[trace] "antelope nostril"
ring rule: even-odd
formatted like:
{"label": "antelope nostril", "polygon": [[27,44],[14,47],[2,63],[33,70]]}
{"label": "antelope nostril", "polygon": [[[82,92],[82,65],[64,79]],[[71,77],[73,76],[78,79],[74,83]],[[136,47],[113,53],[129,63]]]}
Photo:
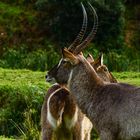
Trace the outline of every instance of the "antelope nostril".
{"label": "antelope nostril", "polygon": [[48,76],[49,75],[45,75],[46,80]]}
{"label": "antelope nostril", "polygon": [[47,82],[51,82],[53,78],[48,75],[45,76]]}
{"label": "antelope nostril", "polygon": [[55,80],[51,75],[47,74],[45,77],[47,83],[48,82],[52,83],[57,82]]}
{"label": "antelope nostril", "polygon": [[50,81],[50,79],[49,75],[47,75],[45,76],[46,80],[46,81]]}

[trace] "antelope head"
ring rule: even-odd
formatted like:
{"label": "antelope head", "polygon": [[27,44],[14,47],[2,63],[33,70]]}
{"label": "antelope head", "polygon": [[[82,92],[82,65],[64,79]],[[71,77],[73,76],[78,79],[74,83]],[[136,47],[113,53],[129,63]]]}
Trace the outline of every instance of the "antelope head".
{"label": "antelope head", "polygon": [[117,80],[116,79],[108,69],[106,65],[103,64],[103,53],[101,53],[98,58],[94,60],[91,54],[89,54],[88,53],[87,60],[92,66],[95,70],[100,78],[107,82],[116,83],[117,83]]}
{"label": "antelope head", "polygon": [[62,52],[63,55],[62,58],[57,65],[56,65],[49,71],[47,77],[46,75],[46,79],[49,83],[54,77],[57,83],[58,82],[60,84],[67,84],[70,73],[74,63],[70,63],[73,61],[67,61],[69,60],[65,59],[64,51],[66,51],[66,50],[72,54],[73,54],[73,56],[81,54],[81,50],[82,52],[88,45],[94,37],[97,31],[98,23],[98,17],[95,10],[91,4],[89,2],[88,4],[92,12],[94,19],[94,23],[91,31],[87,37],[82,41],[83,38],[87,27],[87,14],[84,5],[81,3],[82,8],[83,12],[83,22],[82,27],[79,33],[76,38],[73,42],[68,48],[69,49],[63,49]]}

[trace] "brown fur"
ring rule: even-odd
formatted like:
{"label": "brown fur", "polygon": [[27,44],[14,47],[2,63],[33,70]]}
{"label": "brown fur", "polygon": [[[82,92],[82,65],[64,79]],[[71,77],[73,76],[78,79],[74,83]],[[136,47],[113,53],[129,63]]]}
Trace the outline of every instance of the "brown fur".
{"label": "brown fur", "polygon": [[79,56],[77,62],[79,59],[79,64],[76,64],[73,69],[73,73],[70,80],[69,81],[69,88],[71,92],[75,97],[79,106],[82,110],[90,119],[96,128],[98,132],[100,135],[101,140],[127,140],[140,139],[140,88],[136,87],[126,84],[117,83],[115,84],[109,83],[107,84],[102,81],[98,76],[95,71],[87,61],[83,57]]}
{"label": "brown fur", "polygon": [[92,66],[95,70],[99,77],[101,77],[104,81],[113,83],[117,83],[118,81],[117,80],[113,75],[108,69],[106,65],[103,64],[103,54],[101,54],[95,61],[90,53],[89,55],[88,53],[88,57],[86,58],[87,60]]}
{"label": "brown fur", "polygon": [[[81,125],[88,125],[86,126],[84,131],[86,131],[84,135],[85,138],[86,136],[86,140],[89,140],[90,138],[90,133],[92,126],[91,127],[90,123],[87,118],[83,115],[81,111],[79,109],[78,116],[79,117],[77,122],[75,126],[76,130],[73,134],[75,135],[76,134],[80,135],[78,136],[79,138],[77,139],[80,139],[81,132],[82,130]],[[108,74],[109,76],[109,71],[105,71],[103,70],[105,69],[101,68],[101,70],[99,70],[100,68],[97,70],[96,68],[98,74],[99,74],[100,77],[104,80],[108,82],[112,82],[113,76],[109,77]],[[98,64],[98,68],[99,67],[104,67],[102,66],[101,65],[101,57],[100,57],[94,61],[93,57],[91,55],[87,57],[87,60],[91,63],[94,68],[96,63],[96,67]],[[45,102],[49,99],[48,98],[52,92],[56,90],[58,88],[60,88],[60,85],[56,85],[52,87],[51,87],[48,92],[44,101],[44,104],[48,104]],[[54,111],[54,116],[56,116],[57,115],[59,111],[58,112],[58,108],[53,108],[56,107],[57,107],[57,102],[55,101],[53,101],[53,105],[52,103],[50,110]],[[72,113],[71,109],[72,109],[71,103],[68,104],[64,107],[68,109],[65,109],[64,114],[68,114],[69,116],[69,113]],[[43,105],[42,110],[42,120],[45,120],[46,122],[46,109],[47,111],[46,105]],[[42,134],[43,132],[43,128],[48,127],[49,127],[49,123],[47,123],[43,122],[42,125]],[[53,130],[49,131],[49,134],[47,134],[48,136],[51,132],[51,135],[48,137],[52,137],[52,134]],[[60,98],[59,97],[59,102],[62,103],[62,99]],[[71,102],[73,102],[73,98],[69,98],[71,99]],[[44,135],[45,138],[46,132],[42,135]],[[100,74],[101,71],[104,74]],[[73,108],[75,108],[74,105]],[[105,75],[104,77],[102,76]],[[56,98],[55,96],[54,99]]]}
{"label": "brown fur", "polygon": [[[45,97],[44,102],[42,108],[41,114],[42,122],[41,120],[42,134],[42,140],[90,140],[90,132],[92,128],[92,125],[89,119],[84,119],[87,117],[79,110],[81,109],[78,109],[76,121],[74,125],[69,129],[66,124],[67,120],[72,119],[76,111],[76,108],[78,108],[71,94],[64,88],[53,95],[50,101],[50,111],[54,118],[58,120],[59,119],[61,119],[61,121],[60,125],[55,128],[51,125],[47,119],[47,115],[48,111],[47,104],[49,98],[51,94],[53,94],[56,90],[61,88],[60,85],[53,85],[48,91]],[[84,129],[82,125],[83,123],[87,124],[88,127],[86,133],[82,135]],[[59,114],[62,108],[64,108],[64,110],[61,118],[59,115]],[[69,125],[71,125],[70,123]]]}
{"label": "brown fur", "polygon": [[[61,83],[65,81],[68,81],[69,89],[70,91],[74,96],[78,104],[78,105],[82,110],[90,119],[98,132],[101,140],[139,140],[140,138],[140,88],[131,85],[120,83],[107,83],[102,80],[97,74],[94,69],[84,57],[80,55],[75,56],[71,55],[71,53],[66,50],[64,50],[64,56],[63,54],[64,60],[69,64],[70,62],[71,66],[70,68],[69,66],[69,72],[68,69],[66,75],[64,75],[64,73],[63,60],[61,63],[55,72],[56,72],[54,77],[60,82]],[[56,78],[57,72],[61,73],[64,77],[59,77],[59,74],[57,78]],[[61,71],[59,71],[60,69],[61,67]]]}

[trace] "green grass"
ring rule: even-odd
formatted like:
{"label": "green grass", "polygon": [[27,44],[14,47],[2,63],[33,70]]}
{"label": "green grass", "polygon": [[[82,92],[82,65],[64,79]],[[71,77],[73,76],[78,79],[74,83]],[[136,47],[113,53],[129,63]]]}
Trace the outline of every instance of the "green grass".
{"label": "green grass", "polygon": [[0,85],[11,85],[17,87],[21,86],[22,85],[26,85],[31,86],[29,85],[33,85],[37,86],[36,85],[42,88],[46,87],[47,84],[49,86],[50,84],[45,82],[45,76],[46,72],[35,72],[28,70],[12,70],[0,68]]}
{"label": "green grass", "polygon": [[0,135],[4,135],[8,136],[15,135],[23,135],[24,137],[23,139],[28,136],[24,135],[27,134],[32,140],[32,137],[38,138],[40,134],[40,114],[41,108],[45,93],[50,85],[50,84],[45,82],[45,72],[35,72],[27,70],[12,70],[4,69],[0,68]]}
{"label": "green grass", "polygon": [[[6,69],[0,68],[0,85],[10,85],[14,86],[25,85],[36,85],[42,88],[43,88],[47,85],[50,86],[50,84],[48,83],[46,83],[45,78],[46,72],[34,72],[30,70],[18,70]],[[123,82],[135,85],[140,85],[140,72],[119,72],[121,73],[114,72],[113,75],[117,78],[119,82]]]}
{"label": "green grass", "polygon": [[134,85],[140,86],[140,72],[121,72],[117,73],[115,72],[113,73],[115,77],[116,77],[119,82],[122,82]]}
{"label": "green grass", "polygon": [[0,136],[0,140],[17,140],[13,138],[7,138],[3,136]]}
{"label": "green grass", "polygon": [[[6,69],[0,68],[0,135],[11,136],[17,135],[21,137],[19,138],[25,139],[29,139],[27,138],[33,139],[34,137],[39,140],[40,132],[40,115],[41,107],[43,102],[44,96],[47,90],[51,85],[52,84],[46,83],[45,78],[46,72],[40,72],[38,71],[34,72],[29,70],[18,70]],[[133,85],[139,85],[140,87],[140,73],[136,72],[123,72],[119,73],[113,72],[114,76],[118,79],[119,82],[124,82],[129,83]],[[5,139],[2,137],[0,137],[0,140],[8,140],[10,139]]]}

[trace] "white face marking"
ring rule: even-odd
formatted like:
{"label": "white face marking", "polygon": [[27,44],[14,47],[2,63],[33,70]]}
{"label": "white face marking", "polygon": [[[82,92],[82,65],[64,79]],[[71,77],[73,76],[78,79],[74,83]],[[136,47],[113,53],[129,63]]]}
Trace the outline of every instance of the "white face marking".
{"label": "white face marking", "polygon": [[55,94],[60,90],[63,88],[60,88],[58,89],[52,93],[48,99],[47,104],[47,111],[48,109],[47,115],[47,119],[53,128],[55,129],[59,126],[57,125],[60,125],[60,122],[58,123],[59,120],[56,120],[52,115],[50,111],[50,103],[49,105],[51,97]]}
{"label": "white face marking", "polygon": [[101,67],[103,64],[103,53],[101,56]]}
{"label": "white face marking", "polygon": [[53,85],[52,83],[52,86],[59,85],[58,83],[54,83]]}
{"label": "white face marking", "polygon": [[60,59],[59,64],[58,62],[57,68],[60,66],[63,59]]}
{"label": "white face marking", "polygon": [[70,87],[70,83],[72,78],[73,72],[73,71],[72,69],[69,75],[68,84],[68,89]]}

